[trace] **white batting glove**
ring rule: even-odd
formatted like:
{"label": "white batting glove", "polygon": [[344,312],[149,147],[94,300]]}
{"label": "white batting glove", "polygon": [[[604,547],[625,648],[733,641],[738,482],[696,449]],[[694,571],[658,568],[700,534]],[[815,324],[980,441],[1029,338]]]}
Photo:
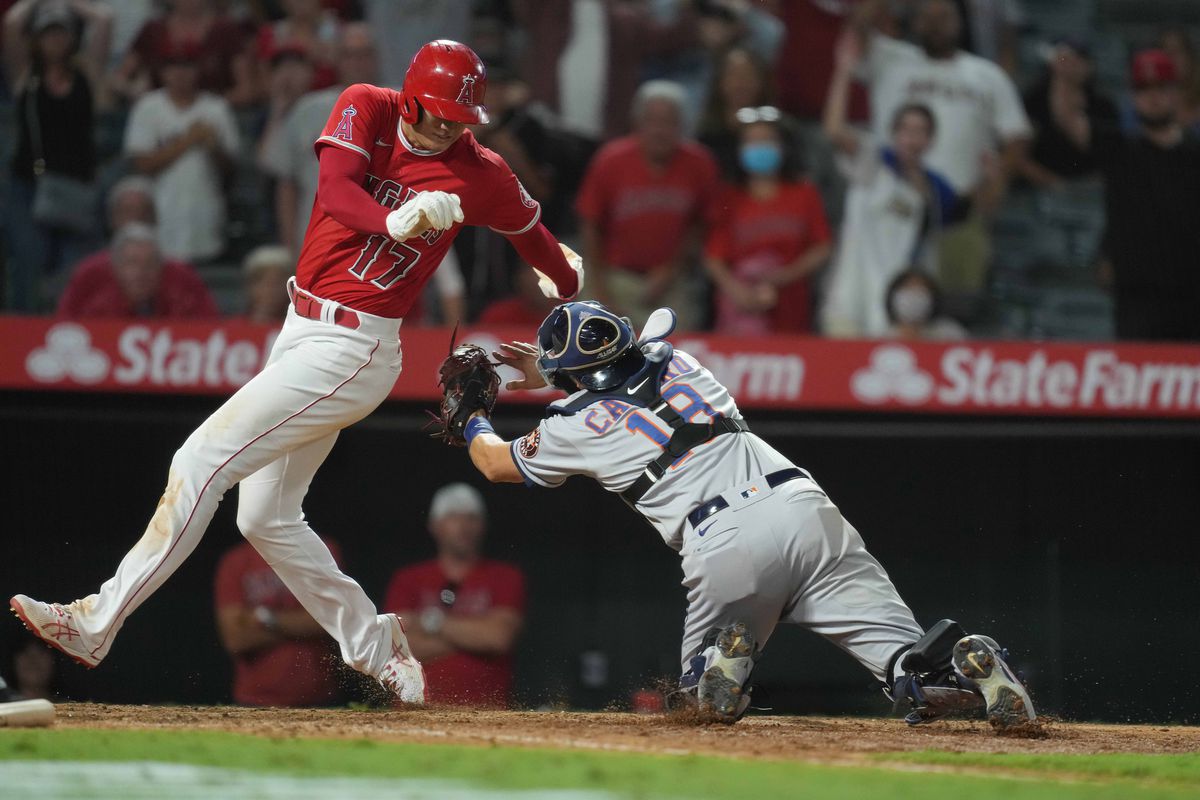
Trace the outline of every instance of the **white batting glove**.
{"label": "white batting glove", "polygon": [[460,198],[456,194],[439,191],[418,192],[412,199],[387,215],[386,222],[389,235],[396,241],[404,241],[419,235],[430,229],[444,230],[464,221]]}
{"label": "white batting glove", "polygon": [[[568,264],[575,272],[577,276],[578,287],[576,293],[572,296],[577,296],[582,291],[584,283],[584,270],[582,258],[570,248],[563,244],[558,244]],[[544,296],[550,299],[561,300],[571,299],[562,295],[554,282],[545,274],[534,268],[534,272],[538,275],[539,279],[538,285]]]}

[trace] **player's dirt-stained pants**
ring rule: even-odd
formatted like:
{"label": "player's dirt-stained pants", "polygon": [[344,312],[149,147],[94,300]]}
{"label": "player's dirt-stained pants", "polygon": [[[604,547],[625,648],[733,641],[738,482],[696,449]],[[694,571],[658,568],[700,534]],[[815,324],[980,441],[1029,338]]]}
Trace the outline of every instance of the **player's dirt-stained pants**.
{"label": "player's dirt-stained pants", "polygon": [[770,489],[764,480],[751,481],[721,494],[731,506],[706,518],[695,529],[687,522],[681,552],[689,603],[682,646],[683,670],[696,652],[707,630],[744,621],[762,648],[779,622],[801,625],[824,636],[853,656],[880,680],[890,684],[892,676],[884,676],[890,658],[900,648],[916,641],[924,634],[880,564],[867,551],[861,537],[813,480],[803,477]]}
{"label": "player's dirt-stained pants", "polygon": [[367,416],[389,394],[401,369],[398,321],[362,314],[358,331],[299,316],[292,307],[264,369],[232,396],[190,436],[173,458],[165,491],[144,535],[122,560],[115,575],[95,594],[83,600],[76,618],[95,657],[103,659],[126,618],[160,587],[196,547],[226,491],[241,481],[238,522],[242,532],[315,620],[338,642],[345,662],[371,675],[379,671],[391,653],[391,628],[358,584],[339,570],[327,548],[306,522],[300,506],[315,473],[331,449],[340,430]]}

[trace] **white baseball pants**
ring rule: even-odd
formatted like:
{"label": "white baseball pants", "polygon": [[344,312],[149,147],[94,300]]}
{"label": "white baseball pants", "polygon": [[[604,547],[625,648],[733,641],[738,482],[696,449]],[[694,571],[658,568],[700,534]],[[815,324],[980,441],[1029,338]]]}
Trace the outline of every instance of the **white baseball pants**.
{"label": "white baseball pants", "polygon": [[189,437],[173,458],[165,491],[144,535],[122,559],[115,575],[95,594],[81,602],[77,621],[94,657],[103,659],[126,618],[157,590],[195,548],[227,490],[241,482],[237,525],[313,618],[338,642],[344,662],[372,676],[382,668],[391,652],[391,628],[359,585],[338,568],[328,550],[306,522],[301,505],[314,474],[329,453],[340,430],[369,415],[390,392],[401,369],[399,321],[362,314],[358,331],[301,317],[291,308],[264,369],[231,397]]}
{"label": "white baseball pants", "polygon": [[802,477],[771,489],[760,479],[722,493],[731,506],[703,520],[696,530],[687,524],[681,554],[689,604],[685,622],[681,659],[684,671],[709,629],[744,621],[762,649],[780,622],[800,625],[824,636],[854,657],[878,679],[889,684],[892,678],[884,674],[891,656],[924,634],[880,564],[867,551],[861,537],[813,480]]}

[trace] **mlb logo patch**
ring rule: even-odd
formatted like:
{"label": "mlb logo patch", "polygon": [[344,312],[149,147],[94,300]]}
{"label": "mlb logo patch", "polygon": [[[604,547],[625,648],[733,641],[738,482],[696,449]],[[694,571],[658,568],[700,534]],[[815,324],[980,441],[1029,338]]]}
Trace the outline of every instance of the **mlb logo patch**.
{"label": "mlb logo patch", "polygon": [[743,499],[748,499],[756,495],[759,491],[757,486],[750,486],[747,490],[743,490],[740,494]]}

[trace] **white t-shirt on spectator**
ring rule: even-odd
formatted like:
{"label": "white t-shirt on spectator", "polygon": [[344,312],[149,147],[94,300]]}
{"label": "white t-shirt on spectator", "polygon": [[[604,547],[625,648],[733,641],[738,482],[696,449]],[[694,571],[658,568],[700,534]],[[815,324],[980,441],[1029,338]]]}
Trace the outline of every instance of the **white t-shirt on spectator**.
{"label": "white t-shirt on spectator", "polygon": [[[193,147],[152,178],[155,185],[155,202],[160,245],[165,256],[185,260],[206,260],[219,255],[224,248],[226,213],[221,176],[211,156],[201,148]],[[235,120],[229,105],[223,98],[202,92],[189,107],[179,108],[169,98],[165,90],[160,89],[147,94],[135,104],[129,118],[125,134],[124,151],[131,156],[154,151],[183,134],[196,122],[204,122],[214,129],[221,148],[232,158],[238,149],[238,134]]]}
{"label": "white t-shirt on spectator", "polygon": [[933,273],[935,248],[928,246],[939,229],[958,201],[946,179],[927,172],[932,197],[928,198],[896,172],[894,158],[881,143],[868,136],[863,136],[854,157],[838,161],[848,181],[838,249],[834,258],[821,311],[821,327],[825,335],[843,337],[878,337],[884,335],[890,326],[885,307],[885,293],[893,278],[902,270],[915,265]]}
{"label": "white t-shirt on spectator", "polygon": [[870,88],[872,132],[882,141],[890,138],[890,127],[895,109],[906,103],[921,103],[931,108],[937,121],[936,135],[926,161],[929,167],[945,176],[960,194],[972,191],[980,179],[982,155],[1000,143],[1031,135],[1031,127],[1015,85],[999,66],[985,59],[962,51],[947,59],[931,59],[920,47],[876,33],[871,38],[863,74]]}

